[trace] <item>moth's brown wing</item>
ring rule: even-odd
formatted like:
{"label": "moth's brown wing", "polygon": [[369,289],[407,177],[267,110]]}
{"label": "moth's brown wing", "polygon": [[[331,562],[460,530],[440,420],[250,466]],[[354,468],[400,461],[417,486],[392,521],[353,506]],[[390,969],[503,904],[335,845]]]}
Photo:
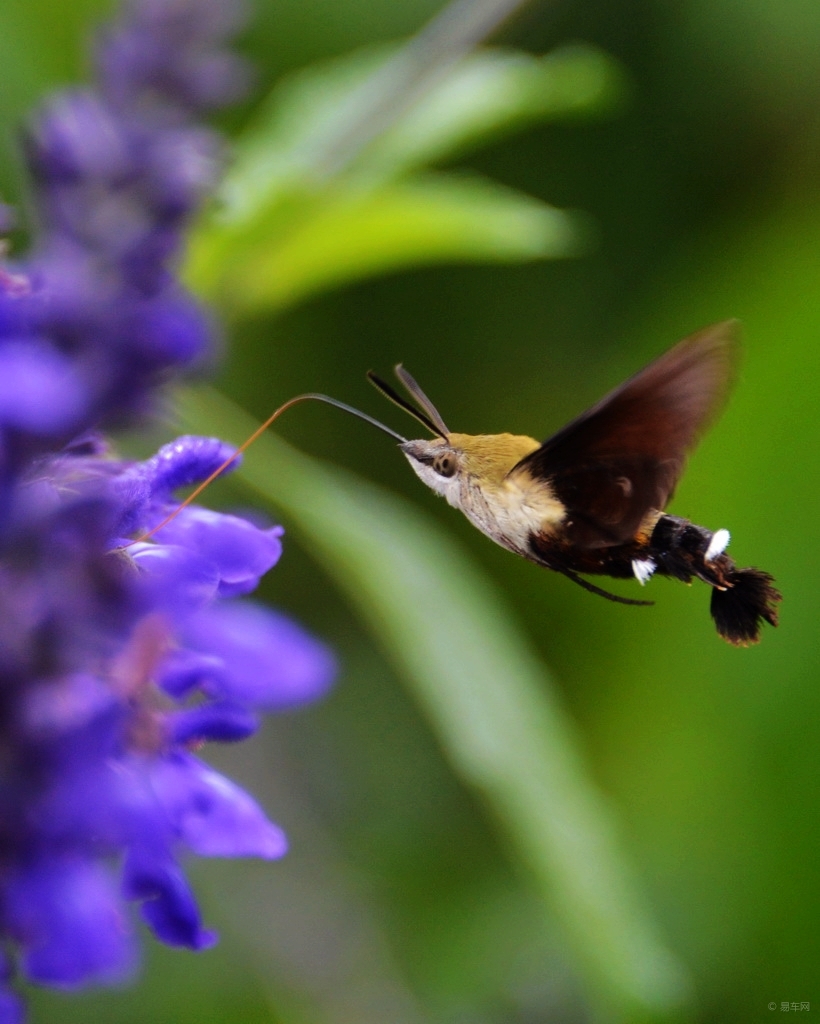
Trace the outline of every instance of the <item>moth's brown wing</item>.
{"label": "moth's brown wing", "polygon": [[577,418],[516,465],[511,473],[524,468],[540,479],[548,479],[555,493],[568,510],[564,528],[568,542],[590,548],[618,545],[633,538],[648,511],[664,509],[682,472],[687,455],[723,405],[733,382],[739,347],[737,321],[727,321],[709,327],[685,339]]}

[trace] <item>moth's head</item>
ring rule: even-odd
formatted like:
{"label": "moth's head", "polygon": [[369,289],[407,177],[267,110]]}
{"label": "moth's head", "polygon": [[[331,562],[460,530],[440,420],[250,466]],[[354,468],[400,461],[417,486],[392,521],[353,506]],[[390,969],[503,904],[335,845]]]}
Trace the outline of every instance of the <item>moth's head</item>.
{"label": "moth's head", "polygon": [[494,435],[467,435],[449,431],[439,412],[409,373],[400,365],[395,368],[398,377],[410,395],[418,404],[418,408],[396,393],[392,387],[369,371],[368,378],[382,394],[420,422],[435,436],[430,440],[403,441],[399,446],[420,479],[437,493],[445,496],[453,504],[457,504],[462,482],[468,481],[473,485],[492,488],[502,486],[505,477],[521,458],[539,445],[534,440],[506,434]]}
{"label": "moth's head", "polygon": [[416,474],[426,484],[437,493],[445,496],[459,486],[459,479],[464,469],[464,452],[452,444],[450,438],[436,438],[430,440],[410,440],[399,446]]}
{"label": "moth's head", "polygon": [[538,447],[538,442],[528,437],[507,434],[491,435],[473,435],[450,433],[446,437],[429,440],[414,440],[405,442],[399,446],[418,476],[435,491],[446,496],[459,487],[463,479],[485,488],[501,487],[513,467],[524,457]]}
{"label": "moth's head", "polygon": [[366,376],[383,395],[418,421],[434,435],[433,439],[404,441],[399,446],[420,479],[438,493],[452,497],[456,495],[464,454],[457,445],[438,411],[410,374],[399,364],[395,369],[397,377],[417,405],[411,404],[370,370]]}

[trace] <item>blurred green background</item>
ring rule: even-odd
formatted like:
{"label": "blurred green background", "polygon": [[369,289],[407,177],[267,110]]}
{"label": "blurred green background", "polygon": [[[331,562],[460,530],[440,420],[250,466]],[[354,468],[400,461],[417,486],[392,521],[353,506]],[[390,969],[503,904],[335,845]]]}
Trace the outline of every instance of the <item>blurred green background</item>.
{"label": "blurred green background", "polygon": [[[222,944],[200,956],[150,946],[143,979],[127,993],[32,994],[36,1021],[324,1024],[576,1024],[592,1020],[688,1019],[725,1024],[771,1019],[785,1001],[820,1008],[819,654],[815,640],[820,433],[820,5],[804,1],[594,0],[529,5],[493,41],[537,55],[579,41],[602,51],[569,51],[568,76],[553,105],[537,101],[550,81],[515,77],[509,108],[474,131],[402,164],[402,139],[358,153],[341,171],[326,172],[328,146],[292,145],[290,164],[276,157],[321,122],[321,95],[292,108],[290,127],[266,128],[263,96],[280,80],[309,65],[413,34],[438,8],[415,0],[259,0],[241,48],[257,63],[258,97],[221,121],[239,141],[233,216],[205,220],[192,253],[189,280],[218,303],[227,344],[215,386],[259,419],[297,391],[325,391],[409,432],[410,424],[366,386],[363,371],[406,363],[456,431],[549,434],[674,341],[712,321],[738,316],[744,324],[745,360],[733,403],[693,458],[670,510],[708,526],[730,528],[735,559],[771,570],[785,595],[780,625],[755,648],[739,651],[719,642],[709,617],[707,588],[653,580],[651,610],[610,605],[496,547],[419,484],[387,439],[330,408],[303,405],[276,427],[296,447],[408,498],[423,518],[394,519],[410,556],[439,526],[456,546],[425,550],[432,575],[407,582],[406,597],[433,636],[444,586],[458,588],[464,554],[500,601],[498,634],[473,638],[502,655],[511,636],[541,660],[540,694],[557,716],[560,741],[533,770],[549,773],[573,763],[597,791],[576,893],[564,897],[561,867],[540,870],[498,800],[476,785],[435,710],[437,682],[406,688],[408,631],[394,625],[402,575],[378,577],[387,535],[367,553],[367,534],[323,542],[322,511],[300,520],[299,495],[313,463],[258,462],[288,530],[287,552],[261,592],[335,646],[342,666],[337,689],[321,706],[268,721],[261,735],[242,747],[206,751],[210,760],[249,787],[292,838],[291,854],[281,864],[197,862],[192,875]],[[4,0],[0,9],[0,189],[7,200],[27,205],[15,133],[44,90],[83,78],[90,28],[110,7],[95,1]],[[631,1000],[605,979],[608,956],[626,989],[642,965],[618,965],[618,946],[593,948],[615,918],[599,927],[594,893],[583,906],[584,878],[596,879],[595,835],[610,835],[617,836],[600,854],[614,891],[627,878],[624,919],[652,934],[643,993]],[[233,415],[203,391],[186,408],[198,430],[225,431]],[[393,506],[331,473],[326,489],[353,487],[339,522],[363,507],[394,522]],[[680,1010],[655,959],[665,946],[691,980]],[[235,483],[221,486],[213,501],[251,505],[257,496]],[[264,189],[281,178],[281,188],[242,211],[243,180]],[[408,242],[398,256],[383,241],[406,227]],[[464,665],[460,634],[442,657]],[[535,201],[587,214],[565,219]],[[432,161],[437,177],[412,178]]]}

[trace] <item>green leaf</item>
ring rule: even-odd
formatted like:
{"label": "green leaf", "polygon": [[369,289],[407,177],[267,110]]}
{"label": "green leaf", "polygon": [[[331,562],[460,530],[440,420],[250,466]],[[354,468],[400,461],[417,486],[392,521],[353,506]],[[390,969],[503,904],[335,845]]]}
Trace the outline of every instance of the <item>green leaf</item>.
{"label": "green leaf", "polygon": [[[623,93],[623,77],[616,63],[596,48],[576,45],[539,57],[516,51],[488,49],[471,54],[450,70],[363,150],[348,174],[375,183],[439,161],[498,134],[534,121],[590,113],[613,104]],[[260,206],[276,201],[298,181],[316,181],[333,147],[370,114],[391,59],[402,50],[397,46],[364,49],[298,73],[275,87],[256,123],[237,141],[235,165],[221,190],[227,217],[234,222],[254,215]]]}
{"label": "green leaf", "polygon": [[343,193],[314,206],[286,231],[276,232],[280,211],[273,211],[270,225],[262,217],[242,246],[238,238],[226,239],[217,265],[201,250],[192,258],[188,278],[200,292],[218,284],[224,304],[235,309],[281,308],[329,287],[401,268],[445,262],[499,262],[531,260],[580,254],[589,231],[587,220],[475,176],[449,176],[428,174],[369,193]]}
{"label": "green leaf", "polygon": [[617,103],[623,95],[623,77],[614,60],[591,46],[567,46],[541,57],[518,51],[490,50],[478,51],[462,62],[390,129],[377,138],[361,156],[362,174],[382,178],[393,177],[457,155],[506,133],[536,122],[597,114]]}
{"label": "green leaf", "polygon": [[[299,453],[269,433],[261,438],[239,471],[241,478],[273,504],[357,609],[415,694],[455,771],[482,795],[507,834],[511,848],[525,865],[562,922],[588,986],[606,1019],[635,1022],[675,1020],[688,995],[684,972],[657,937],[638,896],[605,803],[591,781],[572,728],[551,687],[548,673],[515,623],[505,602],[453,541],[414,507],[377,487]],[[244,413],[212,390],[182,394],[180,406],[186,429],[242,439],[255,425]]]}
{"label": "green leaf", "polygon": [[223,186],[220,204],[191,240],[187,278],[199,293],[224,296],[237,308],[281,308],[321,289],[401,268],[445,261],[509,261],[576,256],[587,237],[584,221],[535,199],[478,179],[420,173],[419,169],[528,122],[592,110],[618,93],[613,62],[591,48],[573,47],[545,57],[488,49],[465,58],[387,125],[337,166],[335,156],[379,115],[378,101],[399,48],[361,52],[302,73],[274,90],[264,115],[237,145],[235,162]]}

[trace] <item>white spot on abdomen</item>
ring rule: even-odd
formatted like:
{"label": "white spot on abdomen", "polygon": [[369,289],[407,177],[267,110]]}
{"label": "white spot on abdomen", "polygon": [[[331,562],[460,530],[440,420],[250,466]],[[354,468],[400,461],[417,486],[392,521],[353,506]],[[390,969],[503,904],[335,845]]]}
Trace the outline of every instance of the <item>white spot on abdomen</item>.
{"label": "white spot on abdomen", "polygon": [[718,529],[713,535],[704,556],[704,561],[708,562],[713,560],[723,553],[727,547],[730,541],[730,534],[728,530],[724,529]]}
{"label": "white spot on abdomen", "polygon": [[633,571],[635,577],[642,586],[645,585],[654,573],[657,567],[655,561],[651,559],[633,559],[631,564]]}

